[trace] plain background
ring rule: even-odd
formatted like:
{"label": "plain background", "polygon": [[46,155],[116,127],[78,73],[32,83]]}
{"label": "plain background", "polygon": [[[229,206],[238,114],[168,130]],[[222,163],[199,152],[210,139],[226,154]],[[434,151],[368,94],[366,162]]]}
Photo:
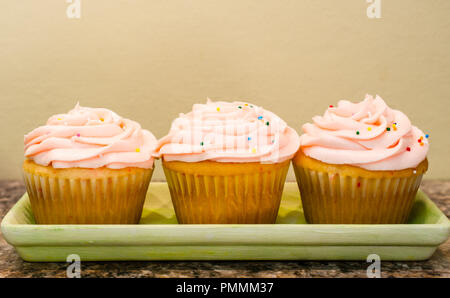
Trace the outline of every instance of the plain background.
{"label": "plain background", "polygon": [[[18,1],[0,0],[0,133],[0,178],[19,178],[23,154],[23,135],[45,122],[50,115],[68,111],[79,101],[83,106],[106,107],[123,116],[137,121],[159,138],[166,134],[173,119],[181,112],[188,112],[194,103],[205,102],[207,96],[215,100],[246,100],[273,111],[285,120],[300,133],[302,124],[311,120],[312,115],[322,114],[327,106],[341,99],[361,101],[366,93],[379,94],[391,107],[402,110],[414,124],[430,135],[431,148],[429,153],[430,169],[426,178],[450,178],[449,164],[450,46],[450,1],[382,0],[382,19],[369,19],[366,14],[368,3],[364,0],[271,1],[261,0],[203,0],[191,1],[169,0],[147,1],[81,0],[81,19],[69,19],[66,15],[67,4],[64,0]],[[154,179],[163,179],[163,174],[158,163]]]}

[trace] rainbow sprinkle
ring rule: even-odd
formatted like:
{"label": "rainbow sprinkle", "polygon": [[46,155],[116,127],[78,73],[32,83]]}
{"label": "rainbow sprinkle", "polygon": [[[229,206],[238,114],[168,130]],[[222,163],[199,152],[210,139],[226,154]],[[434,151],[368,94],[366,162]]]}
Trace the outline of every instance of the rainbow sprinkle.
{"label": "rainbow sprinkle", "polygon": [[251,139],[251,137],[248,137],[248,141],[252,140]]}
{"label": "rainbow sprinkle", "polygon": [[217,109],[218,113],[220,111],[220,107],[217,107],[216,111]]}
{"label": "rainbow sprinkle", "polygon": [[390,127],[387,127],[386,130],[389,131],[390,131]]}
{"label": "rainbow sprinkle", "polygon": [[368,127],[367,130],[370,131],[373,129],[370,127]]}
{"label": "rainbow sprinkle", "polygon": [[423,146],[424,146],[424,142],[423,141],[424,137],[422,136],[417,140],[420,145]]}
{"label": "rainbow sprinkle", "polygon": [[136,148],[136,152],[140,152],[140,148]]}
{"label": "rainbow sprinkle", "polygon": [[258,120],[261,120],[263,117],[264,116],[258,116]]}
{"label": "rainbow sprinkle", "polygon": [[77,137],[81,137],[80,136],[79,132],[78,134],[76,134]]}
{"label": "rainbow sprinkle", "polygon": [[252,148],[252,153],[256,153],[257,149],[256,151],[256,148]]}
{"label": "rainbow sprinkle", "polygon": [[359,135],[361,133],[358,131],[356,131],[356,135]]}
{"label": "rainbow sprinkle", "polygon": [[268,121],[265,123],[268,127],[270,123]]}
{"label": "rainbow sprinkle", "polygon": [[201,143],[200,141],[200,145],[203,146],[204,144],[203,140]]}
{"label": "rainbow sprinkle", "polygon": [[427,134],[426,133],[425,138],[429,138],[429,134]]}

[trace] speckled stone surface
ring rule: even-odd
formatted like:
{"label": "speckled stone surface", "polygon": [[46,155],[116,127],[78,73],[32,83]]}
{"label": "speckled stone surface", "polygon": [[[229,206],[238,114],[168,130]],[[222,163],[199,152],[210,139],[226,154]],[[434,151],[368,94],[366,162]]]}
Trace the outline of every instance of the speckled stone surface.
{"label": "speckled stone surface", "polygon": [[[217,262],[86,262],[81,264],[81,277],[88,277],[366,277],[366,269],[368,264],[364,262],[357,262],[281,261],[227,262],[223,261]],[[381,262],[382,277],[450,277],[450,240],[440,246],[430,260],[421,262]],[[66,277],[67,263],[30,263],[22,261],[13,248],[8,244],[0,234],[0,277]],[[450,214],[450,181],[427,180],[422,183],[422,188],[448,217]],[[0,220],[25,191],[24,185],[18,181],[0,181]]]}

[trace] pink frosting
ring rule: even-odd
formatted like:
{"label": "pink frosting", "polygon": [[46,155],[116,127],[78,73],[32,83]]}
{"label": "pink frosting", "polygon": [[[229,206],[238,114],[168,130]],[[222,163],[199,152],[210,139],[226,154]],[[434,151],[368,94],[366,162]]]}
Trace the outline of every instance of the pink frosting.
{"label": "pink frosting", "polygon": [[428,140],[421,130],[412,125],[407,116],[398,110],[390,109],[378,95],[374,99],[371,95],[367,95],[363,102],[353,103],[343,100],[339,102],[337,107],[330,106],[323,116],[313,116],[313,124],[309,123],[303,125],[304,134],[300,138],[301,148],[305,155],[329,164],[346,164],[360,167],[369,170],[398,170],[415,167],[426,158],[429,147]]}
{"label": "pink frosting", "polygon": [[192,111],[186,114],[180,114],[178,118],[173,121],[169,134],[158,141],[157,150],[166,161],[175,161],[194,162],[208,160],[220,162],[259,162],[276,163],[291,159],[299,147],[299,135],[276,115],[260,107],[244,102],[213,102],[208,99],[207,104],[195,104]]}
{"label": "pink frosting", "polygon": [[24,137],[25,149],[25,156],[38,164],[46,166],[50,165],[55,168],[92,168],[107,167],[113,169],[129,167],[151,168],[153,164],[153,157],[156,140],[153,134],[146,130],[142,129],[138,123],[121,117],[108,109],[82,107],[77,104],[75,108],[66,114],[58,114],[49,118],[46,125],[36,128]]}

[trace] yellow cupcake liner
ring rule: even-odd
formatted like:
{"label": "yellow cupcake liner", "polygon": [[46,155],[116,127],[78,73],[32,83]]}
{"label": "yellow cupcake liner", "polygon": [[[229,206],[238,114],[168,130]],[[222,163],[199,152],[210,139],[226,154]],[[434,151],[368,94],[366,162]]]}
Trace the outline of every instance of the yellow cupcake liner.
{"label": "yellow cupcake liner", "polygon": [[37,224],[135,224],[139,223],[148,187],[152,175],[153,169],[129,168],[114,170],[104,168],[96,169],[56,169],[40,166],[26,160],[23,169],[24,179],[34,216]]}
{"label": "yellow cupcake liner", "polygon": [[194,163],[174,162],[163,162],[163,166],[176,214],[178,222],[182,224],[271,224],[275,223],[290,161],[276,164],[244,163],[223,163],[207,161]]}
{"label": "yellow cupcake liner", "polygon": [[[354,175],[348,175],[344,173],[349,172],[348,167],[342,172],[326,172],[310,168],[303,167],[295,162],[293,162],[294,169],[300,191],[306,222],[313,224],[399,224],[406,223],[413,204],[414,199],[421,182],[423,174],[426,170],[427,165],[426,161],[419,171],[410,170],[408,176],[406,171],[396,174],[394,170],[384,175],[376,172],[372,175],[366,171],[361,171],[362,175],[357,175],[358,171],[355,171]],[[332,168],[339,168],[339,166],[332,166]]]}

